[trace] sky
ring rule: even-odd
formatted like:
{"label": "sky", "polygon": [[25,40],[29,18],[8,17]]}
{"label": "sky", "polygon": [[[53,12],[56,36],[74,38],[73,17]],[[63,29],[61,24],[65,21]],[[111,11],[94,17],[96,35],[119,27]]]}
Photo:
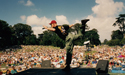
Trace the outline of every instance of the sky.
{"label": "sky", "polygon": [[45,25],[49,27],[50,27],[49,22],[50,24],[51,20],[56,20],[58,25],[67,24],[71,25],[69,24],[81,23],[81,20],[84,19],[90,19],[90,21],[86,23],[90,28],[90,30],[94,28],[98,30],[98,33],[100,37],[101,42],[103,42],[105,38],[106,39],[110,40],[111,39],[111,35],[113,30],[117,30],[118,29],[117,25],[116,27],[112,26],[119,14],[125,14],[125,0],[0,0],[0,20],[3,20],[7,22],[8,24],[13,26],[14,25],[18,23],[21,23],[30,25],[32,28],[32,29],[36,35],[40,34],[44,31],[42,26]]}

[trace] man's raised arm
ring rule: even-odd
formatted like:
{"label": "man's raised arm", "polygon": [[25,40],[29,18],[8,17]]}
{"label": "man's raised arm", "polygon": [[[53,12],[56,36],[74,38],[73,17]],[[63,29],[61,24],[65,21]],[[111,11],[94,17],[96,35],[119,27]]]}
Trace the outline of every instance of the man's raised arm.
{"label": "man's raised arm", "polygon": [[44,28],[51,31],[55,31],[55,29],[53,28],[48,28],[48,27],[43,25]]}

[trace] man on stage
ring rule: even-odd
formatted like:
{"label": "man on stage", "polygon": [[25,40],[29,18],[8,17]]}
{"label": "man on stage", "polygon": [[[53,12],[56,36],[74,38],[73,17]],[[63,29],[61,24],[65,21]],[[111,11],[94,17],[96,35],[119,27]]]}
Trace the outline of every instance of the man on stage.
{"label": "man on stage", "polygon": [[57,25],[57,22],[54,20],[52,20],[50,24],[51,26],[51,28],[46,27],[48,26],[42,26],[46,29],[54,32],[62,39],[65,40],[66,44],[65,48],[66,48],[67,53],[66,54],[66,67],[62,70],[65,71],[70,71],[70,66],[72,58],[72,54],[74,45],[74,40],[76,40],[83,36],[83,35],[85,31],[85,24],[90,20],[88,19],[83,19],[85,20],[81,20],[82,25],[80,25],[78,31],[76,35],[75,33],[75,35],[69,32],[68,34],[67,30],[73,26],[74,26],[74,24],[70,25]]}

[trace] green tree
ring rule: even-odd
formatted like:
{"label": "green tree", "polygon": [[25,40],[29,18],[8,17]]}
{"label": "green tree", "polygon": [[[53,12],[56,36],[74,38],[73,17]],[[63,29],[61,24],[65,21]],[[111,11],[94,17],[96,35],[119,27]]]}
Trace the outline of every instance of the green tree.
{"label": "green tree", "polygon": [[120,30],[124,35],[125,31],[125,14],[120,14],[118,18],[115,19],[117,19],[115,23],[112,25],[114,26],[118,25]]}
{"label": "green tree", "polygon": [[100,41],[99,38],[98,30],[96,29],[91,29],[93,30],[86,31],[85,36],[85,41],[91,40],[90,41],[90,43],[93,45],[98,45],[102,43]]}
{"label": "green tree", "polygon": [[123,38],[120,43],[121,45],[125,44],[125,38]]}
{"label": "green tree", "polygon": [[42,33],[40,34],[38,34],[38,39],[37,40],[39,45],[42,45],[42,38],[44,34]]}
{"label": "green tree", "polygon": [[6,21],[0,20],[0,47],[3,47],[11,45],[11,30],[8,23]]}
{"label": "green tree", "polygon": [[112,31],[111,40],[106,43],[110,46],[121,45],[123,42],[120,41],[123,39],[123,33],[119,30],[114,30],[116,31]]}
{"label": "green tree", "polygon": [[51,41],[52,35],[53,35],[51,31],[44,31],[43,34],[44,34],[42,38],[42,44],[45,45],[51,45],[52,44]]}
{"label": "green tree", "polygon": [[106,38],[103,43],[103,44],[107,44],[108,40]]}
{"label": "green tree", "polygon": [[43,45],[53,45],[54,46],[63,48],[65,45],[64,39],[63,41],[61,38],[59,38],[57,34],[51,31],[44,31],[43,34],[45,35],[42,36],[41,43]]}
{"label": "green tree", "polygon": [[15,33],[14,35],[14,30],[11,24],[9,27],[11,30],[11,44],[13,45],[17,45],[17,39]]}
{"label": "green tree", "polygon": [[114,39],[118,39],[122,40],[123,38],[123,33],[119,30],[115,30],[117,31],[112,31],[111,39],[114,40]]}
{"label": "green tree", "polygon": [[115,40],[111,40],[106,43],[110,46],[120,45],[120,40],[118,39],[113,39]]}
{"label": "green tree", "polygon": [[34,45],[38,44],[37,38],[35,37],[37,36],[33,34],[25,37],[26,41],[23,42],[27,45]]}
{"label": "green tree", "polygon": [[26,41],[25,37],[29,36],[34,32],[31,30],[31,26],[30,26],[26,24],[18,23],[17,25],[16,23],[13,27],[14,33],[18,41],[18,44],[25,44],[26,42]]}

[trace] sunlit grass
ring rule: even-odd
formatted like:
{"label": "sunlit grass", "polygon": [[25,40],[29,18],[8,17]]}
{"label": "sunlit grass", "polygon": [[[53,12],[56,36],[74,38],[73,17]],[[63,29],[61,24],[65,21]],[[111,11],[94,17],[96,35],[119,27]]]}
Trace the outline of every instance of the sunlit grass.
{"label": "sunlit grass", "polygon": [[87,53],[91,54],[92,55],[94,55],[92,54],[97,52],[98,51],[85,51],[85,55],[87,55]]}

